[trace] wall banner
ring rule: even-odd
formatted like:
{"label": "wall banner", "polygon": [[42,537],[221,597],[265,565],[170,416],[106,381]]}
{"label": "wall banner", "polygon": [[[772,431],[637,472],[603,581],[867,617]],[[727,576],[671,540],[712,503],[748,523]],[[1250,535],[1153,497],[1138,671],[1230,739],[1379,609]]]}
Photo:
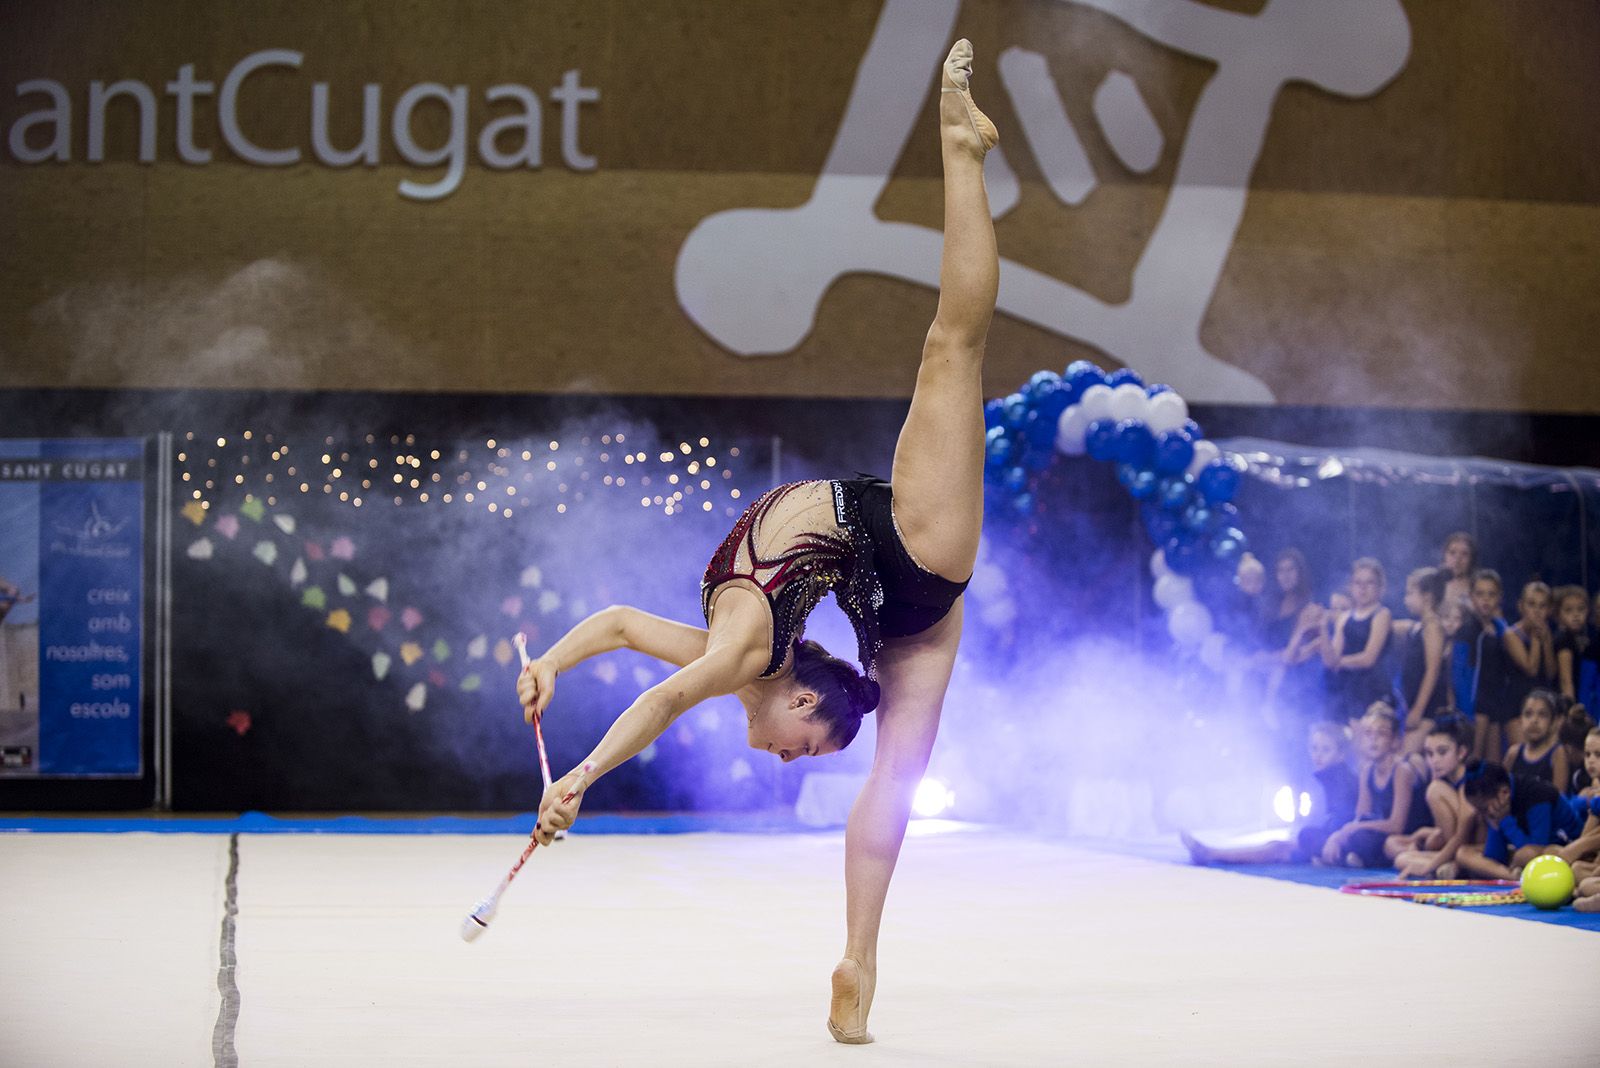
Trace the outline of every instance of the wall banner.
{"label": "wall banner", "polygon": [[138,777],[142,775],[142,665],[144,587],[144,443],[139,440],[0,440],[0,777]]}

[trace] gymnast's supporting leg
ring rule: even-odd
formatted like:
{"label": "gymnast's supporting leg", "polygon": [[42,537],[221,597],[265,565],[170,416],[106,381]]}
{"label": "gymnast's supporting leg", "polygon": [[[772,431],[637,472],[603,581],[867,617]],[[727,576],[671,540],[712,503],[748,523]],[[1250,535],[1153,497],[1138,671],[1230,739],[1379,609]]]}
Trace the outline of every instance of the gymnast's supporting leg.
{"label": "gymnast's supporting leg", "polygon": [[[971,52],[962,40],[947,58],[939,102],[945,182],[945,232],[938,311],[924,348],[911,408],[898,441],[891,480],[896,521],[907,548],[923,567],[953,581],[970,576],[981,530],[983,433],[981,369],[984,341],[997,294],[999,264],[983,180],[982,157],[998,137],[965,92]],[[846,837],[847,941],[844,957],[833,973],[829,1028],[837,1041],[855,1043],[872,1041],[866,1026],[875,989],[877,940],[885,897],[908,821],[912,797],[929,760],[961,632],[962,604],[959,598],[946,616],[925,632],[887,643],[877,662],[882,693],[873,769],[850,814]]]}

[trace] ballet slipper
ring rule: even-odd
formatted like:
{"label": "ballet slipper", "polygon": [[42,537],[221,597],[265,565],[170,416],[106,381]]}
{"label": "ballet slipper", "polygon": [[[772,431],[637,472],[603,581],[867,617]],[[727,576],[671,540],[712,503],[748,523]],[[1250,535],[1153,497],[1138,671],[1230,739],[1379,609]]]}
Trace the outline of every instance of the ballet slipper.
{"label": "ballet slipper", "polygon": [[[836,1041],[845,1044],[868,1044],[875,1040],[866,1028],[861,969],[857,961],[847,957],[839,962],[832,974],[832,1001],[827,1025],[830,1033]],[[835,1021],[836,1016],[847,1026],[841,1028]]]}
{"label": "ballet slipper", "polygon": [[1577,898],[1572,901],[1572,906],[1575,911],[1586,913],[1600,913],[1600,894],[1596,894],[1585,897]]}
{"label": "ballet slipper", "polygon": [[[969,83],[971,75],[972,49],[970,42],[964,38],[955,43],[943,65],[940,104],[942,126],[961,141],[969,142],[975,137],[975,143],[966,145],[980,159],[999,142],[999,134],[992,121],[977,108],[971,97]],[[961,105],[960,109],[944,106],[949,96]],[[966,136],[970,130],[972,138]]]}

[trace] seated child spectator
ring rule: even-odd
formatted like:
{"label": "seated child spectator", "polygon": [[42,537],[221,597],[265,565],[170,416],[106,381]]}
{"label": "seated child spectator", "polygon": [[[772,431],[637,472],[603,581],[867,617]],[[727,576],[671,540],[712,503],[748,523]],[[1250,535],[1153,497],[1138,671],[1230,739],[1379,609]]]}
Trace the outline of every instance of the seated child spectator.
{"label": "seated child spectator", "polygon": [[1513,662],[1504,637],[1508,627],[1500,613],[1503,585],[1497,571],[1482,568],[1474,575],[1472,589],[1472,612],[1466,616],[1457,632],[1455,641],[1463,676],[1456,692],[1457,707],[1474,719],[1474,741],[1473,754],[1476,759],[1498,759],[1504,752],[1504,725],[1520,715],[1520,703],[1511,704],[1511,672],[1519,670]]}
{"label": "seated child spectator", "polygon": [[1507,628],[1504,634],[1505,645],[1515,668],[1509,675],[1506,697],[1519,711],[1519,715],[1505,724],[1507,745],[1521,741],[1520,709],[1528,693],[1538,687],[1549,687],[1555,678],[1556,666],[1550,623],[1550,589],[1545,583],[1534,581],[1525,585],[1518,601],[1519,617],[1517,623]]}
{"label": "seated child spectator", "polygon": [[1426,735],[1440,711],[1448,706],[1448,684],[1443,671],[1445,633],[1437,611],[1444,595],[1446,574],[1442,569],[1422,568],[1411,572],[1406,581],[1405,604],[1413,618],[1394,621],[1392,625],[1398,650],[1401,709],[1404,715],[1405,739],[1401,750],[1406,753],[1420,752]]}
{"label": "seated child spectator", "polygon": [[1364,557],[1353,562],[1350,581],[1351,609],[1329,615],[1329,626],[1322,649],[1323,664],[1327,671],[1331,718],[1337,721],[1354,721],[1360,718],[1371,703],[1388,695],[1392,688],[1383,660],[1390,633],[1392,613],[1381,603],[1385,582],[1384,568],[1376,559]]}
{"label": "seated child spectator", "polygon": [[1465,871],[1488,878],[1517,879],[1529,860],[1579,839],[1594,801],[1589,798],[1565,798],[1552,786],[1538,779],[1512,778],[1500,764],[1479,760],[1469,766],[1462,788],[1466,798],[1486,827],[1486,841],[1480,846],[1463,844],[1458,853],[1458,865]]}
{"label": "seated child spectator", "polygon": [[1580,706],[1574,706],[1563,728],[1563,740],[1572,748],[1572,741],[1568,741],[1569,734],[1574,734],[1578,750],[1575,768],[1565,792],[1574,796],[1590,796],[1584,792],[1600,785],[1600,729]]}
{"label": "seated child spectator", "polygon": [[1338,725],[1324,721],[1313,724],[1309,730],[1308,751],[1316,783],[1310,813],[1302,825],[1283,839],[1241,847],[1208,848],[1184,831],[1180,836],[1196,865],[1229,864],[1308,863],[1319,855],[1327,838],[1355,816],[1358,789],[1356,778],[1346,761],[1344,729]]}
{"label": "seated child spectator", "polygon": [[1557,727],[1559,709],[1565,707],[1558,695],[1546,689],[1535,689],[1525,698],[1520,719],[1522,741],[1511,746],[1506,753],[1505,766],[1514,779],[1520,776],[1539,779],[1564,792],[1570,780],[1567,752],[1560,742]]}
{"label": "seated child spectator", "polygon": [[1556,665],[1556,681],[1559,691],[1567,700],[1589,707],[1597,707],[1596,698],[1600,691],[1600,663],[1596,659],[1596,631],[1590,621],[1589,598],[1581,586],[1562,586],[1553,592],[1558,627],[1553,643]]}
{"label": "seated child spectator", "polygon": [[[1600,912],[1600,812],[1595,811],[1596,802],[1600,800],[1600,781],[1586,787],[1580,797],[1590,801],[1591,814],[1578,840],[1570,844],[1562,855],[1571,863],[1578,885],[1573,904],[1576,910],[1586,912]],[[1592,729],[1585,741],[1584,763],[1591,778],[1600,780],[1600,729]]]}
{"label": "seated child spectator", "polygon": [[1391,843],[1391,836],[1411,836],[1430,817],[1425,801],[1427,775],[1415,762],[1400,755],[1401,738],[1398,715],[1386,701],[1376,701],[1360,722],[1360,737],[1366,762],[1360,781],[1356,818],[1328,837],[1320,857],[1326,864],[1373,868],[1386,867],[1398,852],[1398,839]]}
{"label": "seated child spectator", "polygon": [[1426,788],[1425,800],[1430,816],[1429,825],[1418,830],[1408,839],[1402,835],[1394,864],[1403,877],[1456,878],[1455,856],[1461,845],[1470,840],[1477,821],[1475,813],[1460,791],[1472,743],[1472,728],[1463,718],[1447,713],[1432,722],[1425,738],[1423,754],[1431,776]]}

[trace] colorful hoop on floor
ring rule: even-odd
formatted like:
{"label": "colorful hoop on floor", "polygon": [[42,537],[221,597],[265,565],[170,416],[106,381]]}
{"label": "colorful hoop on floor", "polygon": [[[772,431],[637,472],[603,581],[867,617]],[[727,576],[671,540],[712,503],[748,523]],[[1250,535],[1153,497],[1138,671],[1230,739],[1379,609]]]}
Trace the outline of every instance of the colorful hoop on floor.
{"label": "colorful hoop on floor", "polygon": [[[1446,907],[1480,907],[1523,903],[1525,899],[1518,882],[1506,880],[1415,880],[1409,881],[1349,883],[1340,888],[1343,893],[1396,899]],[[1435,891],[1427,888],[1449,888]]]}

